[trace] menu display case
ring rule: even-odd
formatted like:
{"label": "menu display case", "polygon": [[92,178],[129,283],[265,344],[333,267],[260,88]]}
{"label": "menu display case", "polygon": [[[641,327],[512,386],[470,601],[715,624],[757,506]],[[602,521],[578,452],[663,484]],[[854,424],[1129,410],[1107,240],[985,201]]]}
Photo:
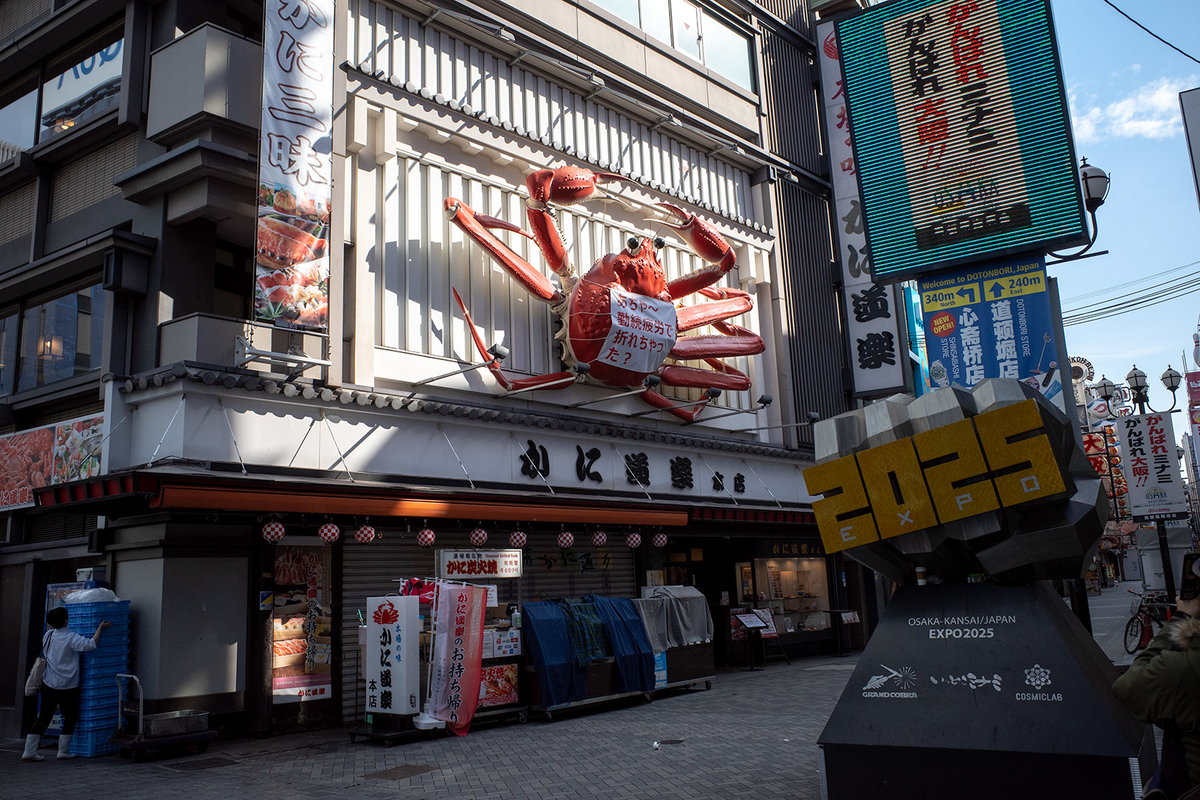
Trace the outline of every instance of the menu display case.
{"label": "menu display case", "polygon": [[827,638],[832,635],[828,578],[825,558],[820,556],[782,556],[761,558],[735,564],[735,581],[739,604],[769,611],[782,644],[814,639]]}

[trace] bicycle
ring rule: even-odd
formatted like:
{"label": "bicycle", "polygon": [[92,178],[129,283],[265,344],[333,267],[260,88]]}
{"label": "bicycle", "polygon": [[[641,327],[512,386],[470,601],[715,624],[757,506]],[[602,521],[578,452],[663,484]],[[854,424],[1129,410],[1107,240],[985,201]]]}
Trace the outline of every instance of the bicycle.
{"label": "bicycle", "polygon": [[1157,605],[1151,602],[1147,594],[1139,593],[1130,588],[1129,593],[1134,594],[1138,599],[1133,602],[1131,606],[1132,616],[1125,627],[1124,638],[1124,649],[1129,654],[1133,654],[1148,645],[1154,633],[1153,624],[1161,628],[1165,623]]}

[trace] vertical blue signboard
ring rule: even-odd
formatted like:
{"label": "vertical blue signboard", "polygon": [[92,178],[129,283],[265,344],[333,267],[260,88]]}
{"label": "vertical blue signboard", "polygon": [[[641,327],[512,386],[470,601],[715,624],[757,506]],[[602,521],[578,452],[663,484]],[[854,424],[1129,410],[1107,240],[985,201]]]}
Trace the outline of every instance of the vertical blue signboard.
{"label": "vertical blue signboard", "polygon": [[931,385],[936,389],[953,385],[970,387],[987,378],[1002,377],[1022,379],[1064,410],[1063,370],[1057,362],[1057,344],[1043,258],[981,268],[966,269],[920,280],[919,285]]}

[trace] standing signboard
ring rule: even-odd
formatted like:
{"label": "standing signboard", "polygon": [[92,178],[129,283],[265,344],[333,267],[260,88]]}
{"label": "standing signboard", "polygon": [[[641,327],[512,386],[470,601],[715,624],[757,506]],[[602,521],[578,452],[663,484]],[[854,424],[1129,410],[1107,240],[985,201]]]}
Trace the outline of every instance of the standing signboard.
{"label": "standing signboard", "polygon": [[466,734],[477,707],[480,691],[486,588],[439,582],[435,613],[435,641],[433,658],[430,701],[427,713],[434,718],[445,721],[449,729],[460,735]]}
{"label": "standing signboard", "polygon": [[415,596],[367,598],[367,650],[364,669],[366,684],[366,714],[416,714],[419,710],[419,598]]}
{"label": "standing signboard", "polygon": [[836,24],[847,106],[852,120],[857,172],[875,280],[890,280],[983,260],[1088,243],[1088,239],[1064,91],[1048,0],[909,0],[878,5]]}
{"label": "standing signboard", "polygon": [[987,378],[1006,377],[1024,381],[1066,411],[1069,400],[1064,392],[1063,371],[1058,363],[1054,320],[1043,261],[1039,259],[986,268],[962,270],[923,278],[919,282],[931,382],[936,389],[954,385],[971,387]]}
{"label": "standing signboard", "polygon": [[257,208],[254,318],[285,327],[325,330],[328,324],[329,274],[327,243],[332,185],[333,45],[334,0],[265,0],[264,58]]}
{"label": "standing signboard", "polygon": [[842,83],[838,46],[833,23],[824,23],[816,28],[822,45],[820,52],[823,100],[833,173],[833,186],[838,256],[842,272],[843,294],[849,339],[854,391],[857,396],[883,395],[905,390],[907,363],[906,345],[899,322],[903,312],[894,289],[874,282],[855,172],[855,161]]}
{"label": "standing signboard", "polygon": [[1188,509],[1181,477],[1172,423],[1169,414],[1143,414],[1123,418],[1115,422],[1124,458],[1121,468],[1125,474],[1128,491],[1128,511],[1137,522],[1188,518]]}

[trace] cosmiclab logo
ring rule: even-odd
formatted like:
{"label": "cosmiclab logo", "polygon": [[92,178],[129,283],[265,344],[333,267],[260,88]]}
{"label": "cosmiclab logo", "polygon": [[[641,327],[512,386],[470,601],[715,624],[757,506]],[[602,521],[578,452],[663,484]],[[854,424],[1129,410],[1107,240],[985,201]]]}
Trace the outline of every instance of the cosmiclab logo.
{"label": "cosmiclab logo", "polygon": [[911,691],[917,683],[916,671],[910,666],[894,669],[880,663],[881,668],[886,674],[873,675],[863,687],[862,696],[868,698],[916,699],[918,695],[915,691]]}

